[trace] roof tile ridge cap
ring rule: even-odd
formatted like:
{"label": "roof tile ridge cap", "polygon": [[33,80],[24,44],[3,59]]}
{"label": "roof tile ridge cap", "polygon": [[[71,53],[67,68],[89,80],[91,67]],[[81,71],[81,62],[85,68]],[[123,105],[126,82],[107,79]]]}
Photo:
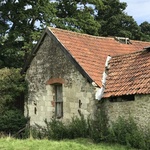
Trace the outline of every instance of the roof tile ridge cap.
{"label": "roof tile ridge cap", "polygon": [[[68,33],[76,34],[81,36],[87,36],[92,38],[98,38],[98,39],[110,39],[110,40],[114,40],[114,37],[103,37],[103,36],[90,35],[91,34],[81,33],[81,32],[75,32],[76,31],[66,30],[66,29],[60,29],[60,28],[48,27],[48,29],[52,31],[52,30],[58,30],[63,32],[68,32]],[[51,29],[53,29],[51,30]]]}
{"label": "roof tile ridge cap", "polygon": [[130,41],[142,43],[150,43],[150,41],[146,41],[136,40],[130,39]]}
{"label": "roof tile ridge cap", "polygon": [[121,54],[113,56],[111,57],[113,58],[125,56],[130,56],[136,54],[141,53],[145,51],[145,49],[141,49],[143,50],[140,50],[133,52],[125,54]]}

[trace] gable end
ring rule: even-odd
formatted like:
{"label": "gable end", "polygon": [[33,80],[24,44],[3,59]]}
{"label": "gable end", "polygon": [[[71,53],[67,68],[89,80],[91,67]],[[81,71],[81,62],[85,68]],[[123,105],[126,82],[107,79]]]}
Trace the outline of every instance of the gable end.
{"label": "gable end", "polygon": [[91,84],[94,81],[91,78],[79,64],[75,59],[64,46],[51,31],[47,28],[46,28],[41,37],[39,41],[33,50],[29,58],[23,68],[21,72],[21,74],[25,73],[29,67],[31,62],[32,62],[33,59],[37,52],[45,37],[47,35],[53,39],[63,52],[67,57],[69,60],[77,69]]}

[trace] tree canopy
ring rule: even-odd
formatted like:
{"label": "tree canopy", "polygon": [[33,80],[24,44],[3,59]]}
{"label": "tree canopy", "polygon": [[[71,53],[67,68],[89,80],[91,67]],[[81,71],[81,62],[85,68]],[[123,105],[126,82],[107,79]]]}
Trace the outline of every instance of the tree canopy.
{"label": "tree canopy", "polygon": [[85,33],[94,35],[98,35],[98,31],[100,27],[100,25],[96,19],[95,18],[95,8],[94,10],[95,5],[95,1],[89,0],[81,0],[83,1],[77,0],[72,0],[68,1],[62,0],[56,0],[57,6],[56,5],[57,10],[56,15],[58,17],[54,23],[56,27],[65,29],[72,30]]}
{"label": "tree canopy", "polygon": [[17,102],[17,107],[22,107],[23,99],[19,102],[17,101],[22,97],[20,97],[22,92],[23,93],[26,89],[27,86],[26,85],[24,81],[24,77],[20,75],[20,69],[10,68],[12,69],[5,68],[1,69],[0,70],[0,115],[6,111],[7,110],[8,110],[16,108],[16,105],[15,105]]}
{"label": "tree canopy", "polygon": [[123,2],[124,3],[119,2],[119,0],[100,0],[102,1],[102,5],[98,5],[96,6],[98,11],[96,18],[97,21],[101,24],[101,28],[99,31],[99,35],[108,36],[116,36],[127,37],[132,39],[136,39],[140,40],[140,29],[139,27],[132,17],[133,16],[129,16],[124,12],[125,8],[126,10],[127,4]]}
{"label": "tree canopy", "polygon": [[70,30],[74,30],[80,32],[82,32],[94,35],[105,36],[118,36],[132,38],[130,39],[142,40],[142,35],[141,29],[133,18],[133,17],[128,15],[124,12],[125,8],[126,10],[127,4],[118,0],[81,0],[83,1],[75,0],[71,0],[67,1],[63,0],[56,0],[57,4],[56,6],[57,10],[56,15],[58,20],[54,23],[56,27],[57,27]]}
{"label": "tree canopy", "polygon": [[140,24],[140,25],[142,33],[142,39],[140,40],[149,41],[150,41],[150,23],[149,23],[146,21]]}
{"label": "tree canopy", "polygon": [[[1,60],[0,63],[0,67],[6,66],[11,67],[18,67],[22,66],[27,57],[28,54],[33,47],[33,41],[35,41],[39,38],[40,32],[44,25],[49,25],[52,21],[55,14],[55,9],[53,5],[53,3],[49,3],[49,0],[31,0],[33,1],[27,0],[1,0],[0,3],[1,3],[0,10],[0,36],[1,34],[0,41],[0,56]],[[39,24],[38,26],[35,24]]]}
{"label": "tree canopy", "polygon": [[26,0],[0,0],[0,59],[0,68],[5,67],[22,67],[22,66],[26,60],[28,55],[36,42],[40,36],[42,30],[46,25],[74,31],[81,32],[93,35],[106,36],[122,36],[127,37],[132,39],[143,40],[149,41],[149,22],[143,22],[139,27],[133,17],[128,15],[123,11],[126,9],[127,4],[118,0],[67,0],[69,1],[63,0]]}

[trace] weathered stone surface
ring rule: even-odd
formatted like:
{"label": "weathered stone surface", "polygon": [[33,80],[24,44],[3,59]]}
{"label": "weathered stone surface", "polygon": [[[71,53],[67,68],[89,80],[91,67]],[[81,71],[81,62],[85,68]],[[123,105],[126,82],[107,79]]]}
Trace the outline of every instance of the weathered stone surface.
{"label": "weathered stone surface", "polygon": [[135,99],[134,101],[130,101],[114,102],[110,102],[109,99],[105,100],[104,104],[105,108],[106,111],[109,119],[110,124],[111,122],[112,121],[116,121],[119,116],[124,116],[122,117],[128,118],[130,116],[134,118],[138,125],[139,126],[143,128],[147,126],[150,126],[150,96],[149,94],[147,95],[135,95]]}
{"label": "weathered stone surface", "polygon": [[[45,125],[44,122],[45,118],[49,121],[52,117],[55,117],[55,94],[54,85],[49,83],[53,83],[51,79],[63,79],[58,82],[62,82],[63,107],[63,118],[60,119],[67,123],[74,116],[79,116],[80,111],[85,117],[92,116],[97,109],[98,105],[98,101],[94,99],[96,90],[81,74],[64,53],[56,41],[48,36],[46,36],[44,40],[40,46],[38,51],[36,55],[31,63],[26,75],[26,79],[28,82],[29,92],[27,100],[25,104],[25,115],[30,117],[30,122],[32,126],[36,123],[40,125]],[[150,95],[135,95],[135,101],[117,102],[109,102],[109,99],[104,100],[104,106],[108,115],[109,122],[114,121],[120,116],[128,117],[130,115],[134,117],[137,122],[139,126],[144,127],[150,124]]]}
{"label": "weathered stone surface", "polygon": [[[81,74],[77,69],[70,61],[55,42],[55,41],[48,36],[46,36],[36,55],[31,63],[26,75],[26,80],[28,81],[29,91],[28,100],[26,101],[25,114],[30,116],[30,121],[31,125],[37,124],[44,125],[44,119],[49,119],[55,116],[55,103],[54,101],[55,97],[55,93],[53,85],[47,85],[49,80],[55,78],[60,78],[64,80],[64,84],[62,84],[63,94],[63,116],[62,121],[66,122],[72,118],[70,117],[76,116],[80,116],[78,111],[79,107],[79,99],[82,104],[80,110],[83,115],[88,116],[89,114],[93,114],[94,111],[93,106],[95,101],[94,99],[95,89]],[[37,111],[35,115],[35,107]]]}

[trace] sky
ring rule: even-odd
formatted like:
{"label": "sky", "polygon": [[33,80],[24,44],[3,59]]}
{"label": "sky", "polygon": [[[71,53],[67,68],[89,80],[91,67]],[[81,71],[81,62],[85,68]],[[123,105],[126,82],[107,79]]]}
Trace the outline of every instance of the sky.
{"label": "sky", "polygon": [[142,22],[146,21],[150,23],[150,0],[120,0],[120,2],[126,2],[128,6],[127,7],[125,11],[128,15],[133,17],[136,22],[140,25]]}

